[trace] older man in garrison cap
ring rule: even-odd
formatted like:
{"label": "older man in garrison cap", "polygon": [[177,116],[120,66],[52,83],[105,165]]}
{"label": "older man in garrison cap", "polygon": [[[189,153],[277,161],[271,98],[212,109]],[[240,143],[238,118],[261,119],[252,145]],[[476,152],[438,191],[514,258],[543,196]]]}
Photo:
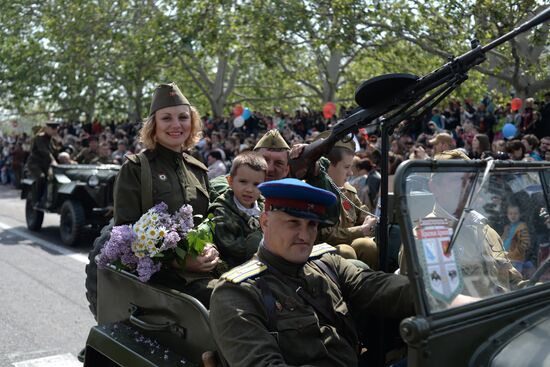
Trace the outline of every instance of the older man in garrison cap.
{"label": "older man in garrison cap", "polygon": [[[266,160],[268,167],[266,174],[266,181],[282,179],[287,177],[289,173],[289,154],[290,148],[278,130],[273,129],[267,132],[257,143],[254,148],[254,151],[259,152]],[[210,201],[214,202],[216,198],[225,192],[228,188],[227,175],[223,175],[215,178],[210,181]]]}
{"label": "older man in garrison cap", "polygon": [[259,187],[266,200],[260,222],[264,236],[258,251],[252,260],[224,274],[214,290],[211,300],[210,321],[222,357],[232,366],[247,367],[269,365],[285,366],[294,365],[339,366],[357,366],[358,334],[350,309],[356,314],[386,317],[403,318],[413,313],[413,294],[408,280],[402,276],[360,269],[334,253],[334,248],[325,244],[314,246],[318,224],[325,222],[327,209],[336,204],[336,196],[330,192],[310,185],[298,180],[289,178],[262,183]]}

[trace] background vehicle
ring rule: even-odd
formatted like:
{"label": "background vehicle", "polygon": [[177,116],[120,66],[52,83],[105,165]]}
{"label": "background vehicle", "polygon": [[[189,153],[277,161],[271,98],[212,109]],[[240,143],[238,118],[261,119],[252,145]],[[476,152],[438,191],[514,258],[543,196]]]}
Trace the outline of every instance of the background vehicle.
{"label": "background vehicle", "polygon": [[112,213],[114,180],[121,166],[115,165],[60,165],[52,167],[53,177],[48,183],[52,188],[46,191],[53,196],[46,201],[51,204],[45,208],[33,205],[35,201],[32,197],[32,186],[34,181],[29,178],[23,179],[21,183],[22,190],[21,198],[26,200],[26,217],[27,227],[35,232],[41,229],[44,212],[60,213],[60,235],[63,243],[69,246],[77,245],[85,227],[97,229],[108,223]]}

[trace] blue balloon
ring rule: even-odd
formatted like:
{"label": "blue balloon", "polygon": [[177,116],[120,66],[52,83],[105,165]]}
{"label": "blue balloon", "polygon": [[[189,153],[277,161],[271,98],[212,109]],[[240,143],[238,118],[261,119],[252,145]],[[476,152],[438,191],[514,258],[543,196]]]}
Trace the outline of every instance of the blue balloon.
{"label": "blue balloon", "polygon": [[245,121],[249,119],[251,116],[251,112],[249,108],[244,108],[244,110],[242,114],[242,116]]}
{"label": "blue balloon", "polygon": [[508,139],[512,138],[516,135],[517,129],[515,125],[510,123],[508,123],[504,125],[502,131],[504,138]]}

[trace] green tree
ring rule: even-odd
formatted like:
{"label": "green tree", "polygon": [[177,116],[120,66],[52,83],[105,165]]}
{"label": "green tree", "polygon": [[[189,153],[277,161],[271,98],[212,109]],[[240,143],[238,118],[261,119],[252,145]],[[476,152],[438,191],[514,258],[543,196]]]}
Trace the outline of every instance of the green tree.
{"label": "green tree", "polygon": [[[446,0],[437,2],[422,1],[418,2],[405,2],[395,1],[381,2],[377,5],[382,10],[377,20],[370,23],[371,26],[384,30],[393,38],[403,40],[430,54],[440,57],[442,62],[453,56],[462,54],[468,50],[469,45],[468,40],[475,37],[484,45],[511,30],[547,7],[542,5],[542,1],[530,0],[525,1],[513,0],[504,1],[484,0],[474,0],[466,1]],[[495,81],[508,88],[512,86],[520,97],[530,96],[550,87],[550,73],[547,67],[550,55],[547,49],[548,43],[548,32],[550,26],[548,22],[517,37],[487,54],[488,61],[475,68],[493,81],[490,85],[496,85]]]}

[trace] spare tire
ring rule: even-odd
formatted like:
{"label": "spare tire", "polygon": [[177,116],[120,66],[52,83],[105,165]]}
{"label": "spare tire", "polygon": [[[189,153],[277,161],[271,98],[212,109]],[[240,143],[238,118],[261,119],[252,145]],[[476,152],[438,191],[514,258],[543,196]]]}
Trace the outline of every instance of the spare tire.
{"label": "spare tire", "polygon": [[101,231],[99,236],[94,241],[92,249],[89,253],[88,257],[89,261],[85,268],[86,274],[86,279],[85,283],[86,289],[86,297],[89,303],[89,308],[97,321],[97,265],[95,259],[107,241],[110,239],[111,231],[114,225],[114,220],[112,219]]}

